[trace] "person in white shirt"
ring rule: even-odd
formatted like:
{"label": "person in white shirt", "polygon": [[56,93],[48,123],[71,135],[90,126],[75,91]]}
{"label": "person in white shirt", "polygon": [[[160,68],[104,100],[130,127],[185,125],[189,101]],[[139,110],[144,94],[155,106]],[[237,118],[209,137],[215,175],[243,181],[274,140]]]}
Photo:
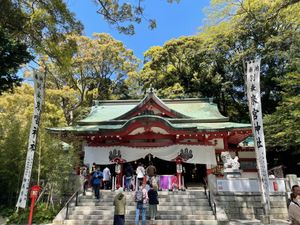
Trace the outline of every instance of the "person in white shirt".
{"label": "person in white shirt", "polygon": [[143,182],[143,181],[145,174],[145,168],[144,168],[142,163],[140,162],[136,170],[137,177],[139,182]]}
{"label": "person in white shirt", "polygon": [[106,168],[103,170],[103,181],[104,189],[108,189],[109,187],[111,175],[110,169],[108,167],[104,167]]}

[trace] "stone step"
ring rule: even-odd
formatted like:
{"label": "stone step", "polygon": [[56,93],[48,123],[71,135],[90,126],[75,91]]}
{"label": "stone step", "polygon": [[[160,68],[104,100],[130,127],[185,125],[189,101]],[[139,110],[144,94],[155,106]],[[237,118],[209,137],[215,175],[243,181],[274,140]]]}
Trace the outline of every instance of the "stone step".
{"label": "stone step", "polygon": [[[182,196],[185,195],[191,195],[189,194],[196,195],[201,195],[206,193],[202,190],[193,190],[191,191],[158,191],[158,194],[164,195],[169,194],[177,195],[177,194]],[[114,195],[115,193],[115,191],[109,190],[100,190],[100,193],[107,193],[109,195]],[[86,196],[92,195],[94,192],[92,190],[88,190],[87,192],[86,190]],[[125,191],[122,193],[128,194],[133,193],[136,191]]]}
{"label": "stone step", "polygon": [[[202,199],[207,198],[205,194],[204,193],[198,194],[184,194],[186,195],[177,194],[169,193],[171,194],[165,193],[167,194],[160,194],[159,192],[158,198],[162,199],[166,198],[168,199],[173,198],[190,199],[196,198],[197,199]],[[100,193],[101,197],[107,199],[112,199],[115,197],[116,193],[107,194],[105,193]],[[81,199],[93,199],[94,197],[93,193],[92,195],[89,195],[81,196]],[[133,198],[135,193],[133,192],[129,193],[125,193],[125,196],[128,198]]]}
{"label": "stone step", "polygon": [[[166,201],[186,201],[184,200],[191,201],[205,200],[208,198],[204,195],[198,195],[200,196],[192,195],[183,195],[185,196],[177,195],[159,195],[158,198],[159,200]],[[105,201],[113,201],[115,195],[109,196],[103,194],[102,196],[101,194],[101,199],[103,199]],[[80,199],[80,201],[90,201],[91,199],[95,199],[95,197],[93,196],[82,196]],[[125,195],[126,197],[126,199],[134,199],[134,194],[130,195]]]}
{"label": "stone step", "polygon": [[[149,225],[218,225],[218,224],[217,220],[190,220],[192,221],[186,220],[158,220],[150,221],[148,219],[146,224]],[[88,225],[109,225],[113,224],[113,220],[79,220],[81,221],[75,220],[66,220],[65,219],[64,224],[71,225],[83,225],[81,224]],[[135,225],[135,224],[134,220],[126,220],[125,224],[128,225]]]}
{"label": "stone step", "polygon": [[[156,217],[157,220],[212,220],[215,218],[214,215],[171,215],[167,215],[158,213]],[[71,220],[108,220],[113,218],[112,214],[108,215],[70,215],[68,219]],[[126,213],[125,219],[128,220],[134,220],[135,218],[135,211],[134,213],[127,215]]]}
{"label": "stone step", "polygon": [[[200,209],[196,210],[188,210],[190,209],[182,210],[164,210],[158,209],[158,213],[161,215],[191,215],[189,214],[198,215],[213,215],[212,211],[204,211]],[[100,210],[92,210],[94,209],[86,210],[82,210],[76,209],[74,210],[69,212],[69,215],[110,215],[114,214],[114,209]],[[126,210],[126,215],[136,214],[135,213],[136,209],[131,209],[133,210]]]}
{"label": "stone step", "polygon": [[[217,222],[209,204],[203,189],[191,191],[177,191],[173,192],[169,191],[159,191],[159,201],[157,217],[155,221],[147,220],[147,225],[153,224],[154,225],[217,225]],[[94,193],[90,190],[84,195],[79,196],[78,206],[69,209],[69,215],[68,220],[64,220],[64,224],[71,225],[77,225],[81,224],[90,225],[109,225],[113,224],[114,207],[113,202],[116,193],[109,190],[101,190],[101,197],[99,201],[94,198]],[[126,216],[125,214],[126,225],[134,225],[135,214],[136,210],[136,202],[134,202],[134,192],[124,192],[127,201],[126,208]],[[148,210],[146,215],[149,215]]]}
{"label": "stone step", "polygon": [[[159,206],[170,206],[168,205],[177,206],[209,206],[209,203],[204,201],[199,201],[197,202],[160,202]],[[80,202],[79,201],[78,206],[96,206],[105,205],[109,207],[109,206],[113,206],[113,202],[104,202],[100,200],[101,201],[94,200],[96,201],[86,202]],[[134,202],[128,202],[127,205],[131,206],[135,206],[137,204]]]}
{"label": "stone step", "polygon": [[[190,206],[188,209],[184,206],[175,206],[171,205],[167,206],[158,205],[158,210],[174,210],[187,211],[185,210],[193,211],[197,211],[197,213],[199,213],[198,211],[207,213],[207,212],[211,211],[211,207],[209,206]],[[78,206],[77,205],[76,210],[86,211],[85,210],[89,211],[94,210],[114,210],[114,206],[100,205],[99,206],[95,206],[91,208],[90,206]],[[136,205],[126,205],[126,210],[134,210],[136,209]]]}

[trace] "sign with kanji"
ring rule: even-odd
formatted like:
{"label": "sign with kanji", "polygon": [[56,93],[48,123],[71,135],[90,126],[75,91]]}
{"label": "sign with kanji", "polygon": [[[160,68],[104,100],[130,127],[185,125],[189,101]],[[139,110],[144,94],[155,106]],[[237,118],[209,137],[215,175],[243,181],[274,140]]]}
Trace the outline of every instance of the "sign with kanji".
{"label": "sign with kanji", "polygon": [[17,209],[18,208],[20,207],[25,209],[28,196],[29,187],[34,157],[34,154],[36,150],[37,144],[37,138],[39,126],[41,114],[42,104],[44,96],[44,92],[45,80],[44,76],[42,75],[35,74],[34,79],[34,110],[29,136],[29,140],[27,153],[24,172],[21,189],[20,192],[18,200],[16,204]]}
{"label": "sign with kanji", "polygon": [[269,183],[267,165],[265,144],[263,126],[262,112],[260,90],[260,59],[248,62],[247,65],[247,91],[248,103],[251,120],[253,134],[255,147],[256,157],[260,181],[261,186],[262,198],[266,213],[270,211],[269,190]]}

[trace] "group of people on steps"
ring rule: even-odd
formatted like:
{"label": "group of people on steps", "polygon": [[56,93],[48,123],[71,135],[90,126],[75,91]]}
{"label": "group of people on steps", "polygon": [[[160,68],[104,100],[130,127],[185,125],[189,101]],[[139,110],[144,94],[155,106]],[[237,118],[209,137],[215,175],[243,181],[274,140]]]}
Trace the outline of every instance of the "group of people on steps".
{"label": "group of people on steps", "polygon": [[[140,218],[141,216],[142,225],[146,225],[146,218],[147,208],[149,208],[149,216],[151,220],[155,220],[157,213],[157,205],[159,204],[158,197],[158,191],[157,193],[158,188],[157,183],[152,179],[156,174],[156,168],[151,161],[145,171],[145,169],[141,163],[139,165],[136,170],[137,177],[138,181],[138,187],[134,193],[133,197],[136,204],[135,225],[139,225]],[[117,194],[114,199],[115,212],[114,213],[114,225],[125,225],[125,215],[126,201],[126,197],[123,192],[124,190],[122,187],[118,187]],[[130,184],[131,176],[133,176],[133,169],[129,163],[125,170],[125,190],[130,190],[132,190]],[[147,173],[148,179],[145,180],[145,176]]]}
{"label": "group of people on steps", "polygon": [[[158,197],[158,193],[156,189],[154,189],[152,184],[148,184],[141,182],[140,181],[138,189],[135,192],[133,197],[136,204],[135,225],[139,225],[140,218],[141,216],[142,225],[146,225],[146,218],[147,208],[149,208],[149,214],[150,220],[155,220],[157,213],[157,205],[159,204]],[[124,225],[125,223],[125,216],[126,200],[126,196],[124,195],[123,188],[121,187],[117,189],[117,194],[114,199],[115,212],[114,213],[114,221],[113,225]]]}
{"label": "group of people on steps", "polygon": [[[125,219],[126,197],[123,190],[130,191],[135,190],[133,198],[136,203],[136,207],[135,224],[138,225],[141,217],[142,225],[146,225],[147,209],[148,207],[149,211],[149,216],[151,220],[155,220],[157,213],[157,205],[159,204],[158,197],[158,183],[155,178],[157,172],[155,167],[152,162],[149,162],[149,166],[145,169],[142,163],[139,163],[135,171],[130,163],[126,163],[124,168],[125,182],[124,188],[120,187],[117,189],[115,198],[113,203],[115,208],[114,217],[114,225],[125,225]],[[111,189],[111,177],[112,175],[109,168],[107,167],[101,171],[99,166],[93,163],[90,174],[87,167],[83,167],[81,174],[83,181],[83,194],[85,195],[87,189],[90,185],[93,188],[94,194],[97,201],[100,201],[100,188]],[[134,172],[138,180],[138,187],[136,188],[133,180]]]}

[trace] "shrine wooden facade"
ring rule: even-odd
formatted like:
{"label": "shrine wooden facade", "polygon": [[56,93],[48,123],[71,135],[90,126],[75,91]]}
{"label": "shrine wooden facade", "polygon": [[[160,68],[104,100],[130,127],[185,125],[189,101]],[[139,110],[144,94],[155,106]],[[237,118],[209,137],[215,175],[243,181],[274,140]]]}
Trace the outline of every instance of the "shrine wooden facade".
{"label": "shrine wooden facade", "polygon": [[228,118],[220,114],[216,104],[213,103],[211,99],[161,99],[157,97],[153,90],[149,90],[143,100],[121,100],[95,101],[90,113],[86,118],[78,122],[75,126],[70,127],[52,128],[48,131],[61,137],[70,135],[82,141],[84,156],[84,163],[89,164],[95,162],[101,164],[107,164],[112,162],[110,157],[114,154],[128,162],[136,160],[149,154],[166,161],[174,161],[176,157],[180,154],[184,155],[190,152],[193,157],[187,158],[186,163],[199,164],[205,164],[208,173],[220,173],[222,168],[222,163],[219,156],[222,151],[229,151],[233,156],[237,155],[240,158],[241,168],[245,173],[256,171],[255,157],[254,148],[247,145],[247,138],[252,135],[251,124],[246,124],[230,122]]}

